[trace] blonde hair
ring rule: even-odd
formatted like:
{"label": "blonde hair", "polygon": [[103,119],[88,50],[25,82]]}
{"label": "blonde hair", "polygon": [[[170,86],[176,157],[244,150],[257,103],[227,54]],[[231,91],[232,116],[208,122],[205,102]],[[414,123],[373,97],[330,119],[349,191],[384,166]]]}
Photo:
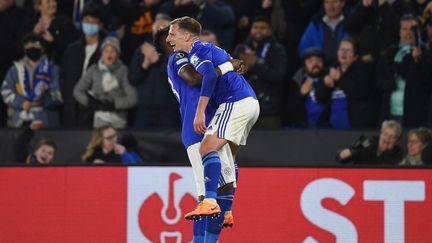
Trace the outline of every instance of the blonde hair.
{"label": "blonde hair", "polygon": [[200,36],[200,35],[202,31],[202,27],[200,23],[196,20],[190,17],[186,16],[172,20],[170,23],[169,26],[176,24],[180,27],[179,28],[195,36]]}
{"label": "blonde hair", "polygon": [[111,128],[114,129],[111,125],[105,125],[95,129],[92,134],[92,136],[84,154],[82,157],[82,161],[84,162],[93,155],[96,149],[102,145],[104,139],[103,134],[103,132],[107,129]]}

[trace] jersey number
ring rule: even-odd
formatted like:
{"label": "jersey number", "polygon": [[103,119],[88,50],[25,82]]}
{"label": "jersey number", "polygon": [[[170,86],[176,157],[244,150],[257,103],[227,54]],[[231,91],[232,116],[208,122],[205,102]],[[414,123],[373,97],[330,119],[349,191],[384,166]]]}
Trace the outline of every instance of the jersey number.
{"label": "jersey number", "polygon": [[220,117],[221,115],[221,113],[214,115],[216,116],[215,125],[217,125]]}

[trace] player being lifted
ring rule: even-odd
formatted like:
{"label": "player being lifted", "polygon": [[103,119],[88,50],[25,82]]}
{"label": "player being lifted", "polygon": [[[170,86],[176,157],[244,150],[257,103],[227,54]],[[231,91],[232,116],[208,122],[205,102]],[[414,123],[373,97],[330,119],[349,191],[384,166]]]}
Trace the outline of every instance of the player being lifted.
{"label": "player being lifted", "polygon": [[[229,72],[219,77],[213,67],[223,64],[231,59],[230,54],[215,45],[199,41],[201,29],[199,22],[189,17],[184,17],[173,20],[170,24],[170,29],[167,41],[172,46],[174,50],[187,52],[190,60],[194,67],[202,76],[202,83],[199,100],[193,124],[195,132],[205,134],[199,150],[204,167],[205,189],[205,198],[202,203],[198,205],[196,209],[185,215],[186,220],[205,215],[212,215],[222,212],[216,200],[218,183],[218,179],[221,173],[221,162],[217,151],[229,142],[234,158],[241,144],[245,145],[248,134],[259,116],[259,105],[254,91],[245,79],[239,74],[235,72]],[[208,127],[206,125],[206,109],[210,104],[216,106],[217,110]]]}
{"label": "player being lifted", "polygon": [[[182,139],[183,143],[186,148],[194,173],[197,190],[199,197],[199,201],[203,200],[205,190],[204,187],[204,176],[203,167],[199,151],[200,143],[204,136],[194,132],[193,123],[200,94],[201,75],[197,72],[189,62],[187,57],[187,53],[180,51],[173,52],[173,49],[167,44],[166,39],[169,28],[165,28],[158,31],[155,36],[155,44],[159,52],[169,56],[167,67],[168,77],[173,92],[179,103],[182,122]],[[230,148],[227,144],[218,151],[222,164],[222,170],[227,173],[222,173],[219,179],[218,201],[223,205],[232,204],[234,185],[236,178],[237,171],[234,165],[232,154]],[[194,222],[194,242],[207,242],[216,241],[220,233],[222,227],[233,227],[233,218],[231,213],[226,213],[224,217],[210,218],[206,217],[205,221],[202,220]],[[241,69],[243,63],[238,60],[232,58],[231,63],[227,63],[223,66],[231,67],[222,71],[225,72]],[[215,106],[209,106],[206,110],[207,119],[206,123],[208,123],[216,110]],[[218,67],[214,70],[220,75],[222,70]],[[221,207],[226,210],[226,207]]]}

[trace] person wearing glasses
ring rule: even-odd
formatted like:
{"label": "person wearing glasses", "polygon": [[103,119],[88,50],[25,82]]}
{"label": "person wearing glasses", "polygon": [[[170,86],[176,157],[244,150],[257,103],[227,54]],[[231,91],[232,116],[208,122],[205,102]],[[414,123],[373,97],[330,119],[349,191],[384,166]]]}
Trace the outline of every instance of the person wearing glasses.
{"label": "person wearing glasses", "polygon": [[403,160],[398,165],[405,166],[414,166],[423,165],[422,154],[423,151],[432,138],[432,134],[430,130],[425,127],[421,127],[419,128],[408,132],[407,141],[407,154]]}
{"label": "person wearing glasses", "polygon": [[130,152],[127,151],[125,147],[117,142],[118,138],[117,131],[110,125],[105,125],[95,129],[93,133],[90,141],[82,158],[84,163],[103,164],[130,164],[142,162],[137,160],[135,156]]}
{"label": "person wearing glasses", "polygon": [[317,100],[325,100],[329,102],[330,117],[329,122],[331,127],[338,129],[361,128],[372,128],[375,123],[375,117],[371,108],[372,96],[372,69],[370,65],[362,61],[358,58],[355,40],[349,37],[345,37],[340,43],[337,52],[338,65],[330,68],[328,74],[324,77],[324,81],[317,84],[316,91]]}

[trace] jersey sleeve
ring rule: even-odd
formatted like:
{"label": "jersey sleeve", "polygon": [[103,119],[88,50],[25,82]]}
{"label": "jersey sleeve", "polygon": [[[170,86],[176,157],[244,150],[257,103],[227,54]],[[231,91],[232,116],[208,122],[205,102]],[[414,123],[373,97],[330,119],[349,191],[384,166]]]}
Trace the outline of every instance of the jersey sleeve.
{"label": "jersey sleeve", "polygon": [[203,64],[208,63],[212,65],[213,65],[211,59],[212,61],[212,53],[210,49],[211,48],[200,48],[200,49],[190,56],[190,61],[196,70],[201,73],[200,70],[200,66],[201,68]]}
{"label": "jersey sleeve", "polygon": [[210,97],[214,90],[216,84],[217,78],[217,74],[215,70],[214,71],[214,66],[212,60],[212,51],[211,46],[207,48],[201,48],[191,55],[190,56],[190,61],[194,67],[202,76],[201,96]]}
{"label": "jersey sleeve", "polygon": [[178,74],[179,75],[180,70],[185,66],[189,64],[190,64],[187,53],[181,51],[177,51],[173,56],[173,58],[172,63],[174,72]]}

